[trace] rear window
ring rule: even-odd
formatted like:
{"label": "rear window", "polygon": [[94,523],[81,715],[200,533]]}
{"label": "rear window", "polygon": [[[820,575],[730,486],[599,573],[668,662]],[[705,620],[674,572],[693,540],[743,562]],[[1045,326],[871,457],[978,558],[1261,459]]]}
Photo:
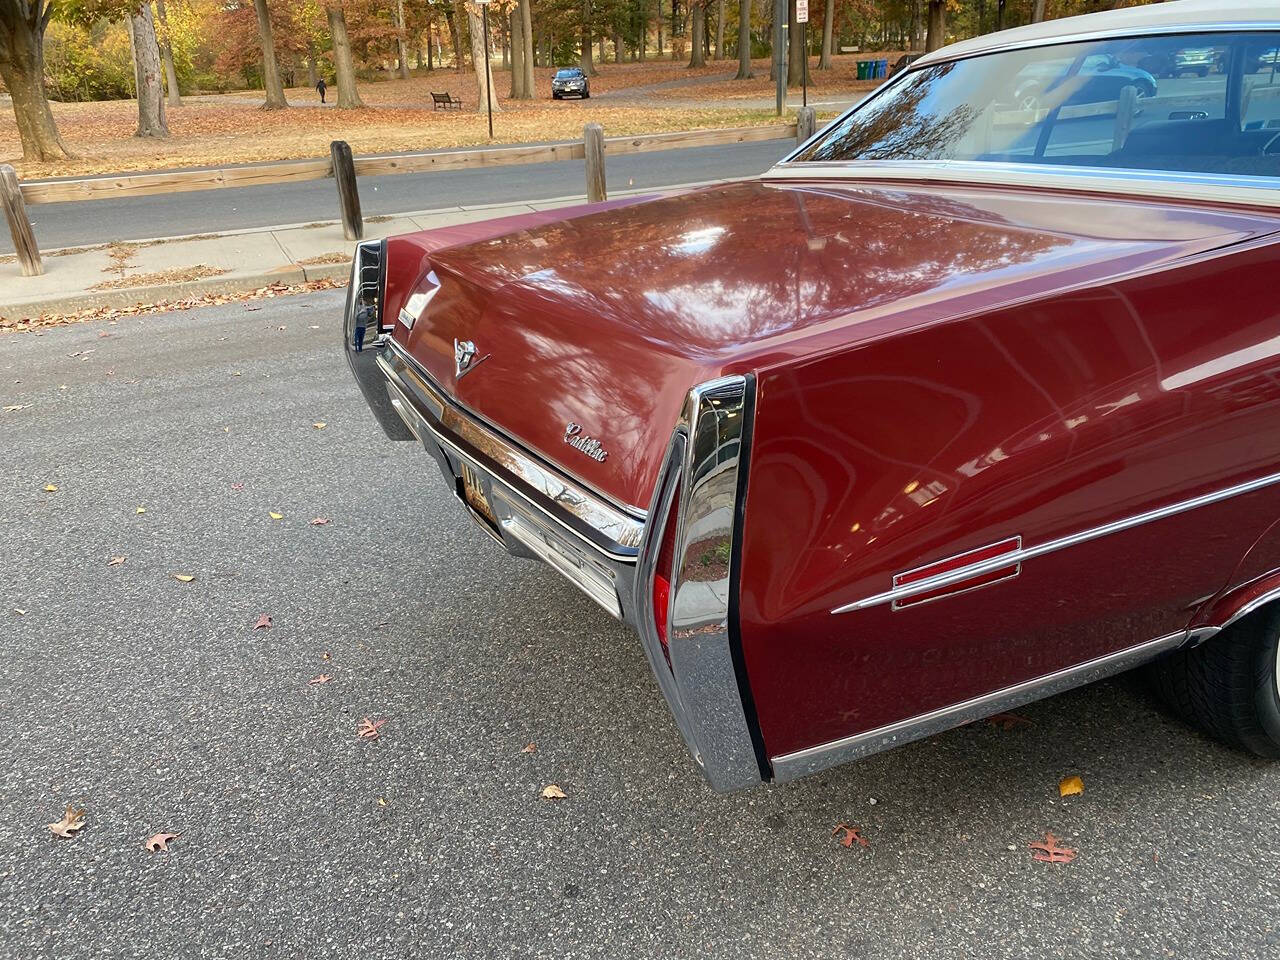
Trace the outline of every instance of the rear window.
{"label": "rear window", "polygon": [[1005,51],[927,67],[908,73],[841,119],[792,161],[958,160],[1195,172],[1264,177],[1280,177],[1280,33],[1235,33],[1126,38]]}

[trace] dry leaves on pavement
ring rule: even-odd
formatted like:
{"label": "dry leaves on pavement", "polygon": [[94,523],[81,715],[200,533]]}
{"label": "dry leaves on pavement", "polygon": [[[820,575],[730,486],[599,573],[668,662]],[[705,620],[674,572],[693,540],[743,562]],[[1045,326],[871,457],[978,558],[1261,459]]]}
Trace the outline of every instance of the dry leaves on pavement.
{"label": "dry leaves on pavement", "polygon": [[318,421],[313,423],[313,428],[320,430],[327,428],[327,423],[323,421]]}
{"label": "dry leaves on pavement", "polygon": [[279,520],[283,519],[283,514],[275,511],[270,511],[269,514],[270,518],[274,520]]}
{"label": "dry leaves on pavement", "polygon": [[309,525],[318,526],[328,525],[331,521],[329,517],[317,517],[309,521]]}
{"label": "dry leaves on pavement", "polygon": [[54,835],[65,838],[72,838],[85,824],[85,808],[76,809],[68,803],[62,818],[58,821],[47,825],[49,829]]}
{"label": "dry leaves on pavement", "polygon": [[548,784],[541,792],[542,799],[565,799],[567,796],[557,784]]}
{"label": "dry leaves on pavement", "polygon": [[849,849],[856,842],[865,848],[869,848],[869,842],[866,838],[862,836],[858,827],[852,827],[844,823],[840,823],[832,831],[832,836],[839,836],[841,845]]}
{"label": "dry leaves on pavement", "polygon": [[987,722],[991,725],[1004,730],[1009,731],[1021,726],[1027,726],[1031,725],[1031,721],[1024,717],[1016,714],[1008,713],[1000,713],[987,718]]}
{"label": "dry leaves on pavement", "polygon": [[322,685],[331,682],[333,679],[332,675],[326,674],[320,674],[307,682],[311,685]]}
{"label": "dry leaves on pavement", "polygon": [[127,557],[124,555],[119,556],[113,556],[109,559],[108,566],[116,566],[123,565],[126,561]]}
{"label": "dry leaves on pavement", "polygon": [[534,742],[530,742],[522,749],[521,753],[533,753],[537,751],[537,744]]}
{"label": "dry leaves on pavement", "polygon": [[183,583],[189,583],[195,580],[195,575],[181,574],[177,574],[173,574],[174,578]]}
{"label": "dry leaves on pavement", "polygon": [[1074,775],[1062,779],[1059,784],[1059,791],[1060,797],[1064,797],[1083,794],[1084,790],[1084,785],[1081,777]]}
{"label": "dry leaves on pavement", "polygon": [[1076,849],[1059,845],[1059,838],[1050,832],[1046,832],[1044,841],[1033,842],[1028,844],[1029,848],[1033,851],[1033,858],[1038,861],[1060,863],[1070,863],[1076,857]]}
{"label": "dry leaves on pavement", "polygon": [[261,614],[253,626],[253,630],[266,629],[270,629],[273,624],[273,620],[271,616],[265,613]]}
{"label": "dry leaves on pavement", "polygon": [[59,487],[53,484],[48,484],[42,489],[46,492],[57,492],[59,489]]}
{"label": "dry leaves on pavement", "polygon": [[167,844],[171,841],[180,837],[181,834],[161,832],[153,835],[145,841],[145,848],[150,852],[168,852],[168,848]]}
{"label": "dry leaves on pavement", "polygon": [[367,716],[362,718],[357,730],[357,735],[360,739],[371,740],[377,740],[380,736],[380,728],[386,723],[386,719],[373,720]]}

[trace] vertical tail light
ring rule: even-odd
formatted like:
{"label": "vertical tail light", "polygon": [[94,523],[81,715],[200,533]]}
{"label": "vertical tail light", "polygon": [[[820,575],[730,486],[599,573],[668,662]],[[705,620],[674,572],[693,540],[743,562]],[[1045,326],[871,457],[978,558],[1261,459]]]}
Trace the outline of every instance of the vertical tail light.
{"label": "vertical tail light", "polygon": [[668,668],[671,669],[668,630],[671,582],[674,573],[675,543],[677,533],[680,490],[677,485],[664,525],[653,581],[653,616],[656,630]]}

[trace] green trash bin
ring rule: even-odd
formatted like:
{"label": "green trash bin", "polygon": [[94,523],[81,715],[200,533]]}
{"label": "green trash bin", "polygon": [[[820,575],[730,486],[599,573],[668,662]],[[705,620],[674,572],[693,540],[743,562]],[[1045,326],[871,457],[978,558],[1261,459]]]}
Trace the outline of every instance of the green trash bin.
{"label": "green trash bin", "polygon": [[856,76],[858,80],[863,80],[867,79],[867,69],[869,62],[861,60],[857,62],[856,68],[857,72]]}

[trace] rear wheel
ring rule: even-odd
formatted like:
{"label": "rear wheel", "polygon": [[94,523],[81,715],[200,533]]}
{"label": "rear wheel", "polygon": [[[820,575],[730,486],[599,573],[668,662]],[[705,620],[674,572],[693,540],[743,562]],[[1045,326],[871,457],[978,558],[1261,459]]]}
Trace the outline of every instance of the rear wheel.
{"label": "rear wheel", "polygon": [[1157,693],[1175,712],[1223,742],[1262,757],[1280,760],[1280,606],[1272,605],[1240,620],[1197,648],[1174,652],[1151,665],[1150,671]]}

